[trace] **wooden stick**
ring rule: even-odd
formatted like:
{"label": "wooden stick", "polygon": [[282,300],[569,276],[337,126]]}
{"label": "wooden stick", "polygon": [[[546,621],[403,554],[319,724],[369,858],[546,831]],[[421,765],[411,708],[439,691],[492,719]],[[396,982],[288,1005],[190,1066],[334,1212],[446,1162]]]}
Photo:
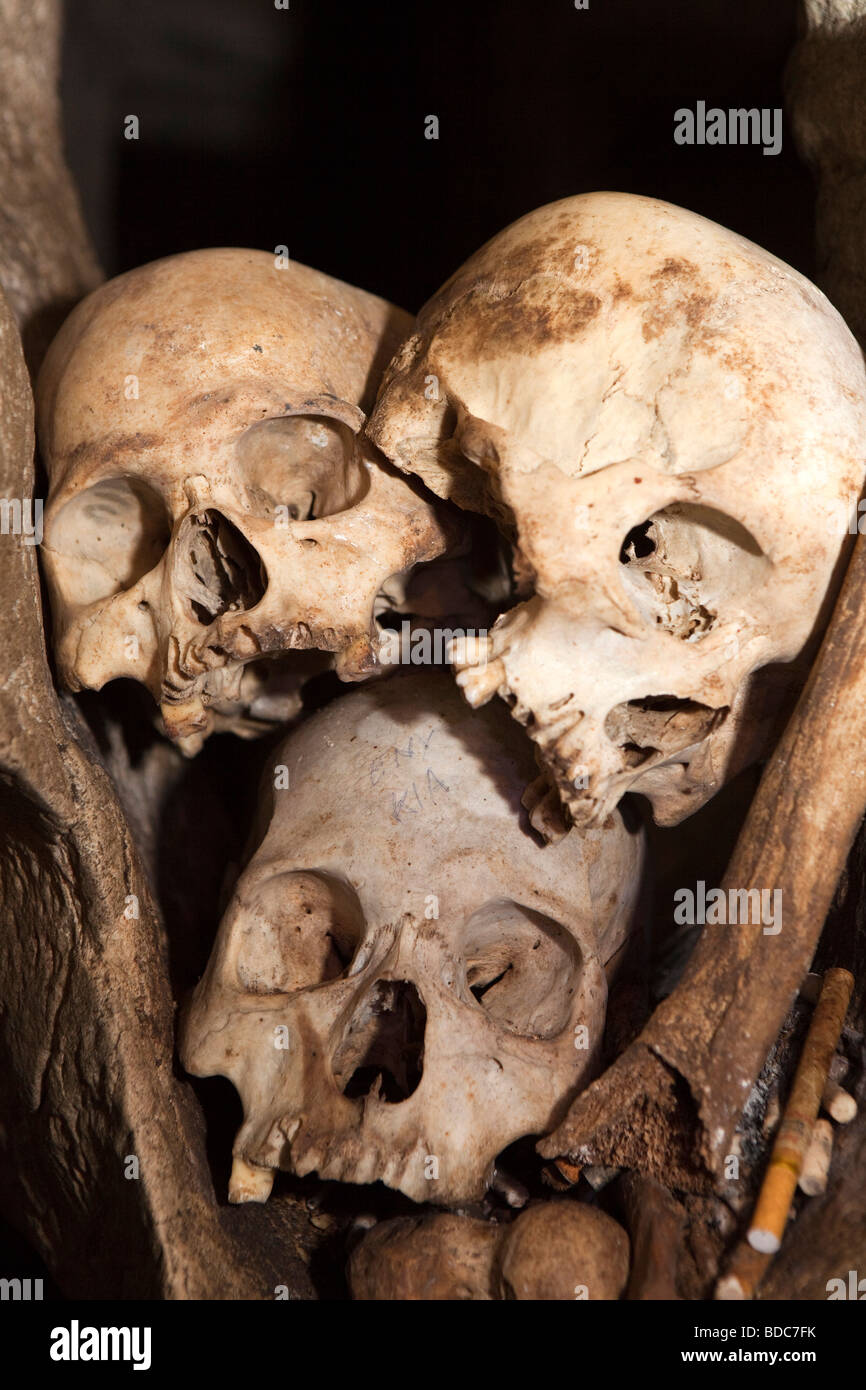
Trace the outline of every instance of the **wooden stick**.
{"label": "wooden stick", "polygon": [[777,1134],[748,1235],[749,1244],[758,1252],[773,1254],[779,1249],[796,1187],[811,1138],[834,1052],[841,1033],[854,982],[850,973],[842,969],[831,969],[826,974],[820,998],[811,1022],[786,1108]]}

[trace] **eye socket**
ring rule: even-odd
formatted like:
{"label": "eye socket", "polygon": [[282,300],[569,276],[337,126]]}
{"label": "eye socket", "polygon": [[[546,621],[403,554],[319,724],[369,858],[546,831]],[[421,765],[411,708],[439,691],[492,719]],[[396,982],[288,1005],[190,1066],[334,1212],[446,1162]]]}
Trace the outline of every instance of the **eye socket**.
{"label": "eye socket", "polygon": [[772,565],[752,534],[736,519],[705,505],[674,503],[629,531],[620,549],[623,581],[647,621],[685,641],[699,640],[715,627],[721,613],[737,604],[739,598],[765,585]]}
{"label": "eye socket", "polygon": [[358,455],[355,436],[347,426],[326,417],[312,416],[292,416],[279,419],[265,420],[247,430],[237,443],[237,459],[249,493],[267,512],[277,505],[287,507],[289,521],[310,521],[345,511],[359,502],[369,488],[369,476]]}
{"label": "eye socket", "polygon": [[154,568],[165,553],[170,537],[170,520],[162,496],[143,480],[130,477],[117,477],[100,481],[68,501],[53,518],[47,540],[51,549],[64,557],[82,562],[81,577],[76,596],[81,602],[93,602],[130,588]]}
{"label": "eye socket", "polygon": [[506,900],[493,900],[475,912],[464,925],[463,946],[468,986],[476,1001],[493,1019],[519,1035],[549,1039],[559,1034],[569,1022],[574,996],[581,984],[582,954],[576,941],[560,924],[535,911]]}
{"label": "eye socket", "polygon": [[251,901],[244,905],[235,963],[239,983],[244,990],[257,994],[286,994],[337,978],[348,968],[362,933],[363,920],[356,894],[344,883],[325,875],[305,872],[279,874],[257,889]]}

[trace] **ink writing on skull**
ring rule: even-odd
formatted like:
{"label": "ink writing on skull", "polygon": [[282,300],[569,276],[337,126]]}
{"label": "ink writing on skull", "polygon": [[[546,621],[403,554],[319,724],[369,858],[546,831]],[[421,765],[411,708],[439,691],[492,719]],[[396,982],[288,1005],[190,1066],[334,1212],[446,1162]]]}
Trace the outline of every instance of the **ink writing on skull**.
{"label": "ink writing on skull", "polygon": [[[391,816],[400,824],[406,817],[422,814],[431,806],[437,806],[437,799],[451,790],[437,775],[428,761],[428,752],[435,728],[431,728],[424,738],[410,737],[404,748],[393,745],[372,760],[370,766],[370,785],[377,790],[384,790],[391,800]],[[407,785],[404,779],[409,772],[417,773]],[[397,788],[392,784],[395,776],[398,781]],[[405,763],[411,761],[413,766],[406,768]]]}

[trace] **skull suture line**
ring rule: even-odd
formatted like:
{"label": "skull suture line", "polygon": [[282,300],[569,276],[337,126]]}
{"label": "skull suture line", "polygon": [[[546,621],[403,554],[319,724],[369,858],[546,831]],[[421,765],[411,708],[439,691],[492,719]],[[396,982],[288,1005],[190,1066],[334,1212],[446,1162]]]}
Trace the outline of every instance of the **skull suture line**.
{"label": "skull suture line", "polygon": [[[266,252],[220,249],[183,254],[135,270],[100,288],[73,311],[48,353],[38,389],[40,440],[51,483],[42,554],[52,597],[60,678],[72,688],[98,688],[118,676],[144,681],[161,706],[167,732],[192,753],[215,726],[256,733],[264,721],[297,713],[301,680],[333,659],[342,679],[359,680],[376,668],[378,635],[372,608],[383,585],[446,549],[444,525],[414,487],[380,460],[360,432],[382,368],[409,324],[405,315],[384,301],[293,262],[281,269]],[[295,653],[285,672],[264,658],[282,657]]]}
{"label": "skull suture line", "polygon": [[181,1031],[181,1058],[192,1074],[229,1076],[243,1101],[244,1122],[235,1140],[231,1200],[265,1200],[276,1168],[363,1184],[379,1180],[419,1201],[449,1204],[482,1196],[498,1153],[519,1136],[547,1131],[597,1064],[607,998],[605,969],[624,945],[636,910],[643,843],[615,814],[605,829],[570,833],[554,846],[541,845],[520,812],[520,794],[532,765],[531,747],[500,705],[472,713],[447,675],[398,675],[337,700],[291,733],[277,756],[288,790],[270,790],[262,811],[270,825],[240,880]]}
{"label": "skull suture line", "polygon": [[746,240],[689,212],[640,196],[595,194],[563,200],[526,216],[490,241],[454,275],[420,313],[416,330],[388,369],[368,432],[386,455],[441,496],[494,517],[515,542],[515,571],[532,590],[468,656],[458,680],[474,706],[500,693],[535,740],[546,775],[556,784],[533,807],[533,823],[544,831],[558,797],[577,824],[601,823],[627,789],[646,794],[660,823],[675,824],[707,800],[731,774],[765,751],[785,684],[792,686],[828,613],[845,540],[838,513],[857,504],[866,470],[866,379],[858,345],[828,301],[802,276]]}

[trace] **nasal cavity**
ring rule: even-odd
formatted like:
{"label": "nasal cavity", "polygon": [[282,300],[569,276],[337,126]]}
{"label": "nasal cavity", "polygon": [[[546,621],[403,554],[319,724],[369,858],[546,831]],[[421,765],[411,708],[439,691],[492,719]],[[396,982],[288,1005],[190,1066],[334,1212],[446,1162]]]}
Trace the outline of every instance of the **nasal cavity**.
{"label": "nasal cavity", "polygon": [[349,1099],[376,1098],[394,1104],[402,1102],[414,1093],[422,1079],[426,1009],[415,986],[408,981],[379,980],[366,995],[350,1022],[344,1037],[333,1058],[332,1067],[336,1081],[343,1094]]}
{"label": "nasal cavity", "polygon": [[623,749],[628,767],[639,766],[653,755],[674,753],[705,739],[724,722],[730,707],[712,708],[694,700],[665,695],[651,695],[616,706],[607,715],[604,727],[606,736]]}
{"label": "nasal cavity", "polygon": [[186,557],[189,569],[189,600],[193,614],[203,625],[208,625],[227,610],[243,611],[253,608],[262,598],[267,587],[267,576],[260,557],[236,526],[219,512],[207,509],[192,518]]}

